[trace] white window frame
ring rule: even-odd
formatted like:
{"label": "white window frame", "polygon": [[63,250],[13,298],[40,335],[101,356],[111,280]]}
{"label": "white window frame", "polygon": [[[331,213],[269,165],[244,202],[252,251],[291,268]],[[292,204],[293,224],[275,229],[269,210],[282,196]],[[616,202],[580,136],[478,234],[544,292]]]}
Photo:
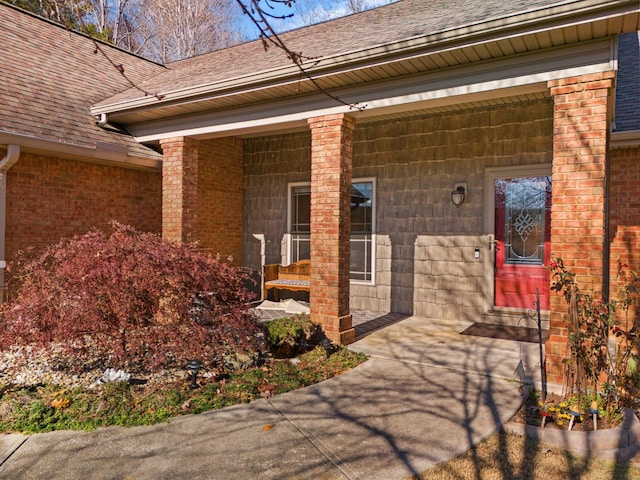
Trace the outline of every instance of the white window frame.
{"label": "white window frame", "polygon": [[370,264],[371,268],[371,280],[350,280],[350,283],[360,285],[375,285],[376,269],[376,253],[377,243],[376,236],[377,206],[377,192],[376,177],[361,177],[357,178],[353,178],[351,184],[360,183],[372,183],[372,211],[371,213],[372,217],[371,248]]}
{"label": "white window frame", "polygon": [[[350,283],[361,285],[375,285],[376,269],[376,259],[377,237],[376,232],[377,210],[377,186],[375,177],[365,177],[361,178],[353,178],[351,183],[372,183],[372,219],[371,250],[370,262],[371,270],[371,280],[350,280]],[[291,230],[293,209],[292,200],[292,193],[294,188],[310,186],[311,182],[294,182],[288,184],[287,193],[287,232],[285,235],[285,242],[286,248],[285,261],[286,265],[292,263],[293,257],[292,251],[293,247],[293,235]]]}
{"label": "white window frame", "polygon": [[310,182],[296,182],[288,184],[287,195],[287,232],[285,236],[286,251],[284,264],[288,265],[293,262],[293,242],[292,221],[293,208],[292,201],[292,196],[293,190],[297,187],[309,187],[311,186]]}

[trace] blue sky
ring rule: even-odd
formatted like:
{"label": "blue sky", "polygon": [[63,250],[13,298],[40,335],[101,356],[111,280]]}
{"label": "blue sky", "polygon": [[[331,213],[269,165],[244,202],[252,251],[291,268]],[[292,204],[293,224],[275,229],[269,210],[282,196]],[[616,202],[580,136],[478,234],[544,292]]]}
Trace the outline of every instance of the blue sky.
{"label": "blue sky", "polygon": [[[290,8],[285,5],[280,3],[272,3],[267,0],[262,0],[263,8],[276,16],[293,14],[293,16],[284,20],[273,19],[270,23],[277,31],[281,32],[301,27],[311,23],[316,23],[347,15],[350,11],[347,6],[347,0],[295,0]],[[364,8],[372,8],[390,3],[397,0],[363,0]],[[255,27],[249,24],[248,29],[249,36],[256,38]],[[269,5],[274,8],[266,6]]]}

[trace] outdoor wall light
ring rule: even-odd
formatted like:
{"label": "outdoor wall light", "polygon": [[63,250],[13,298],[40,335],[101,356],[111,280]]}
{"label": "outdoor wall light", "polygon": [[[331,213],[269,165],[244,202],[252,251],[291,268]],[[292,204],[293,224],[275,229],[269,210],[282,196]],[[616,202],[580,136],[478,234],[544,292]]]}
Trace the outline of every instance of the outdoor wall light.
{"label": "outdoor wall light", "polygon": [[191,381],[190,388],[193,389],[199,388],[196,381],[198,372],[202,367],[202,363],[198,360],[190,360],[186,366],[186,369],[190,372],[191,376]]}
{"label": "outdoor wall light", "polygon": [[334,351],[334,346],[332,341],[325,337],[320,341],[318,345],[324,349],[326,354],[327,358],[331,356],[331,355]]}
{"label": "outdoor wall light", "polygon": [[453,204],[457,207],[461,206],[464,203],[466,195],[467,187],[466,183],[459,183],[455,185],[454,189],[451,193],[451,200]]}

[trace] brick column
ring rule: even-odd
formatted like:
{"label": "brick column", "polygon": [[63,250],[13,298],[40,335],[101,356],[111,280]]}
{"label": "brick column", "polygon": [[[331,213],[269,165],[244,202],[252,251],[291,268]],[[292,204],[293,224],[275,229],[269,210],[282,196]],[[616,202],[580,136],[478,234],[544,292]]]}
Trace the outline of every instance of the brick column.
{"label": "brick column", "polygon": [[161,140],[161,145],[163,152],[162,175],[162,236],[170,240],[182,242],[192,242],[197,240],[198,158],[198,150],[199,142],[195,139],[179,137]]}
{"label": "brick column", "polygon": [[355,335],[349,308],[350,221],[350,196],[352,173],[352,145],[354,121],[343,113],[308,119],[311,130],[311,289],[310,297],[312,320],[321,325],[325,334],[330,340],[342,344],[348,344],[354,341]]}
{"label": "brick column", "polygon": [[[562,258],[566,267],[577,275],[577,281],[582,291],[602,291],[603,284],[606,238],[606,209],[608,109],[610,100],[610,92],[615,72],[605,72],[547,82],[554,102],[553,137],[553,159],[551,233],[551,256]],[[552,292],[550,310],[550,337],[546,345],[547,379],[551,384],[562,384],[564,369],[562,361],[568,354],[568,307],[563,296]]]}

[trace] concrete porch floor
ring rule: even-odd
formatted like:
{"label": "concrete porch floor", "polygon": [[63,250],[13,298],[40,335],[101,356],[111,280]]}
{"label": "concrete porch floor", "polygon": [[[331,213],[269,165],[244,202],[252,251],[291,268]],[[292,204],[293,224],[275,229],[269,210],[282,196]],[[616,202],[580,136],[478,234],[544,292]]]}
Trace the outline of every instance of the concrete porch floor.
{"label": "concrete porch floor", "polygon": [[456,322],[356,311],[361,338],[348,347],[371,357],[363,365],[333,379],[277,396],[210,412],[171,419],[168,423],[132,428],[109,427],[92,432],[63,431],[29,436],[17,435],[0,436],[0,478],[50,479],[53,471],[57,478],[79,479],[90,478],[182,479],[267,480],[294,479],[307,480],[394,480],[417,474],[463,452],[498,429],[520,406],[519,381],[512,382],[514,369],[522,357],[517,342],[459,334],[470,322]]}
{"label": "concrete porch floor", "polygon": [[[356,331],[356,341],[349,348],[373,356],[396,360],[399,356],[405,361],[431,365],[435,367],[464,371],[480,369],[505,379],[533,384],[534,388],[541,389],[540,352],[539,345],[535,343],[461,334],[475,322],[464,320],[454,320],[434,319],[398,313],[351,309],[353,325]],[[292,315],[283,311],[257,311],[263,322]],[[474,362],[481,358],[484,365],[469,365],[470,358]],[[558,390],[558,386],[550,385],[547,390]],[[425,357],[425,351],[434,354]],[[420,352],[414,358],[413,352]],[[393,329],[387,329],[390,325],[394,325]],[[430,346],[425,350],[425,344]],[[522,369],[517,366],[521,363]]]}

